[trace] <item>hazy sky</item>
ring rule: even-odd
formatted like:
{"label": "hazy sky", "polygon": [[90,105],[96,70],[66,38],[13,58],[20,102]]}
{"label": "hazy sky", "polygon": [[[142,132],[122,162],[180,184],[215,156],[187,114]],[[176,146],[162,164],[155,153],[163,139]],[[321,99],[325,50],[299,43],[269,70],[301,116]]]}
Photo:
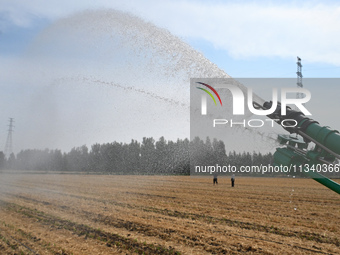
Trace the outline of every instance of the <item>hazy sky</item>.
{"label": "hazy sky", "polygon": [[[0,83],[1,89],[0,116],[0,145],[6,143],[8,117],[15,117],[14,148],[16,152],[28,148],[59,148],[67,151],[74,146],[91,145],[96,142],[128,141],[132,139],[141,140],[143,136],[152,136],[157,139],[163,134],[168,139],[188,137],[188,88],[181,90],[181,85],[171,86],[186,74],[170,74],[156,67],[164,66],[169,56],[162,58],[162,53],[157,53],[161,57],[144,69],[146,60],[152,62],[157,51],[167,49],[164,45],[169,44],[171,57],[176,57],[174,50],[178,45],[180,54],[189,50],[178,44],[176,40],[168,41],[164,29],[161,36],[150,37],[145,50],[140,48],[146,43],[136,38],[137,51],[132,44],[124,42],[129,25],[135,26],[139,21],[126,23],[123,31],[117,28],[111,33],[114,15],[103,19],[103,10],[113,9],[130,13],[158,27],[166,29],[198,51],[232,77],[266,77],[283,78],[296,76],[296,56],[302,57],[303,75],[307,78],[340,78],[340,3],[336,1],[236,1],[137,1],[63,1],[32,1],[1,0],[0,5]],[[321,85],[309,88],[312,92],[311,108],[321,123],[340,130],[340,122],[336,118],[340,104],[338,100],[339,88],[335,85],[330,88]],[[157,47],[150,46],[154,40]],[[88,11],[100,10],[97,14]],[[262,93],[261,88],[257,88],[258,94]]]}

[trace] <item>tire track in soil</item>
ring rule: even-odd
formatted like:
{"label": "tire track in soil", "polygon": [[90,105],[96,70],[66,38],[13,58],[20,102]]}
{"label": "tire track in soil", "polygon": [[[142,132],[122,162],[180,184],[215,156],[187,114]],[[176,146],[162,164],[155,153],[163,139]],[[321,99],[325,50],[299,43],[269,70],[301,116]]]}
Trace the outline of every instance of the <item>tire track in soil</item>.
{"label": "tire track in soil", "polygon": [[12,203],[1,201],[1,202],[7,209],[34,219],[41,223],[57,229],[65,229],[85,238],[90,238],[104,242],[105,242],[108,247],[116,246],[126,250],[133,251],[139,254],[162,255],[160,254],[169,255],[178,255],[181,253],[171,248],[167,248],[160,245],[156,245],[143,243],[121,236],[117,234],[107,232],[97,229],[91,227],[83,224],[79,224],[68,220],[61,219],[61,218],[46,214],[43,212],[25,207]]}
{"label": "tire track in soil", "polygon": [[[111,200],[104,200],[91,197],[84,196],[61,192],[62,191],[44,189],[44,192],[61,195],[62,196],[67,196],[71,197],[76,198],[93,201],[112,204],[114,205],[123,207],[128,208],[138,208],[138,206],[131,206],[131,205],[127,203],[123,203]],[[133,192],[124,192],[127,194],[132,194],[132,193],[137,196],[140,195],[140,196],[157,197],[163,197],[168,199],[172,199],[174,200],[178,198],[178,197],[167,196],[159,195],[148,194]],[[300,219],[305,219],[305,217],[301,217],[288,215],[277,214],[273,214],[273,215],[277,215],[281,217],[293,218],[297,220]],[[307,202],[313,204],[316,202],[314,200],[300,199],[297,201],[303,202]],[[11,184],[5,184],[4,182],[4,185],[13,186],[21,188],[28,188],[19,185]],[[281,200],[271,199],[265,198],[269,201],[281,201]],[[252,197],[247,197],[247,199],[256,199],[258,198]],[[60,184],[56,186],[62,186],[69,187],[66,185],[60,185]],[[287,202],[286,200],[282,200],[282,203],[283,202]],[[141,206],[139,206],[139,208],[144,208]],[[311,240],[308,237],[307,238],[307,240]],[[323,204],[327,204],[326,201],[325,203],[321,203]],[[11,194],[7,193],[7,194],[12,195],[14,194]],[[232,210],[230,209],[225,209],[228,210]],[[334,200],[329,200],[332,201]]]}
{"label": "tire track in soil", "polygon": [[[39,253],[37,252],[32,248],[22,242],[17,239],[19,238],[15,238],[11,235],[7,233],[7,235],[4,234],[6,232],[4,229],[0,228],[0,230],[3,234],[1,234],[0,232],[0,240],[4,241],[6,245],[12,249],[13,251],[17,251],[20,246],[22,247],[30,253],[30,254],[39,255]],[[2,250],[6,250],[6,247],[0,244],[0,251]],[[19,230],[20,234],[24,233],[20,228]],[[23,253],[24,255],[23,251],[20,251],[22,255]],[[60,253],[54,253],[56,255]],[[14,244],[13,242],[14,240]],[[15,254],[17,254],[16,252]],[[9,239],[11,240],[8,240]]]}
{"label": "tire track in soil", "polygon": [[[76,210],[68,206],[59,206],[60,208],[77,215],[81,214],[90,221],[101,223],[117,228],[123,228],[129,231],[141,232],[146,235],[158,237],[164,240],[174,240],[174,236],[177,242],[194,247],[201,246],[205,251],[220,254],[224,254],[227,252],[231,252],[231,250],[220,247],[221,243],[208,237],[207,238],[204,243],[198,242],[198,238],[189,236],[184,232],[163,228],[156,228],[155,226],[148,224],[143,224],[116,218],[83,210],[79,210],[76,212],[71,212]],[[311,238],[308,234],[312,234],[316,237],[313,241],[321,243],[328,243],[338,245],[339,240],[335,238],[334,243],[325,237],[322,240],[320,235],[307,232],[307,235],[303,232],[281,233],[276,231],[281,230],[275,227],[269,227],[252,223],[238,221],[204,215],[200,215],[191,213],[186,213],[164,209],[159,209],[151,207],[132,206],[128,204],[124,204],[130,209],[142,208],[143,211],[156,213],[172,217],[193,220],[202,220],[209,224],[214,223],[224,223],[229,226],[258,231],[289,237],[298,237],[304,239],[311,240]],[[329,254],[324,252],[286,243],[236,234],[227,234],[231,236],[234,235],[249,239],[254,239],[272,243],[275,243],[316,253]],[[45,205],[54,205],[49,202],[34,199],[16,195],[16,197],[33,202]],[[235,246],[238,252],[242,252],[257,251],[249,246],[243,246],[239,244]],[[117,203],[113,200],[113,204],[117,205],[117,204],[121,205],[124,203]],[[94,201],[102,201],[96,199],[90,198]]]}
{"label": "tire track in soil", "polygon": [[[152,207],[132,205],[127,203],[123,203],[112,200],[105,200],[76,195],[68,195],[76,198],[82,199],[109,204],[125,208],[141,210],[147,212],[152,212],[163,215],[176,218],[188,219],[193,220],[199,220],[203,221],[207,223],[215,223],[224,224],[231,227],[236,227],[249,230],[259,231],[272,234],[288,237],[294,237],[299,238],[305,240],[314,241],[320,243],[324,243],[333,244],[338,247],[340,247],[340,242],[339,238],[334,238],[323,236],[319,234],[305,231],[289,231],[277,227],[258,224],[223,218],[219,218],[203,214],[199,214],[182,212],[175,210],[161,209]],[[28,198],[20,195],[16,195],[8,194],[22,199],[30,200],[37,203],[42,203],[45,205],[50,204],[50,202],[40,201],[32,198]]]}
{"label": "tire track in soil", "polygon": [[165,215],[173,217],[196,220],[200,220],[204,221],[208,223],[222,223],[227,225],[231,227],[238,227],[243,229],[259,231],[268,233],[278,235],[289,237],[296,237],[302,239],[315,241],[319,243],[324,243],[333,244],[340,248],[340,240],[337,238],[331,238],[323,236],[319,234],[305,231],[301,232],[297,231],[289,231],[272,226],[267,226],[255,223],[244,222],[236,220],[232,220],[224,218],[219,218],[207,215],[202,214],[188,213],[176,211],[165,209],[161,209],[149,207],[150,208],[143,208],[144,211],[151,212],[159,213]]}
{"label": "tire track in soil", "polygon": [[[62,209],[79,217],[83,217],[93,222],[100,223],[117,228],[121,228],[125,229],[129,231],[134,231],[150,237],[157,237],[166,241],[170,240],[174,240],[179,243],[189,246],[194,247],[200,246],[204,250],[213,254],[229,254],[233,249],[222,247],[223,243],[208,238],[202,241],[206,242],[201,242],[202,240],[194,236],[193,237],[188,235],[184,232],[181,232],[177,230],[156,227],[150,224],[145,224],[128,221],[99,214],[82,210],[76,210],[68,206],[58,206]],[[234,249],[240,252],[249,251],[249,246],[244,247],[240,244],[235,245]],[[52,205],[51,203],[23,197],[21,198],[37,203],[41,203],[44,205]],[[29,210],[33,210],[28,208],[22,207]],[[21,207],[23,206],[18,205],[14,205]]]}

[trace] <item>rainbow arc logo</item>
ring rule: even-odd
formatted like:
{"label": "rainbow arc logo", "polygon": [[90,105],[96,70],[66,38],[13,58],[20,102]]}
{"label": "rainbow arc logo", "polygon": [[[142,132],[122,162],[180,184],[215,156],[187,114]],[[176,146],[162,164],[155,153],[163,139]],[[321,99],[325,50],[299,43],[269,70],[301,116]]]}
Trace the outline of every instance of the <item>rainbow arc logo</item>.
{"label": "rainbow arc logo", "polygon": [[[211,90],[217,97],[218,98],[221,105],[222,107],[222,102],[220,97],[216,90],[211,86],[205,83],[201,82],[195,82],[197,83],[205,86]],[[213,100],[215,104],[216,105],[217,105],[216,101],[212,93],[206,89],[199,87],[195,87],[206,92]]]}

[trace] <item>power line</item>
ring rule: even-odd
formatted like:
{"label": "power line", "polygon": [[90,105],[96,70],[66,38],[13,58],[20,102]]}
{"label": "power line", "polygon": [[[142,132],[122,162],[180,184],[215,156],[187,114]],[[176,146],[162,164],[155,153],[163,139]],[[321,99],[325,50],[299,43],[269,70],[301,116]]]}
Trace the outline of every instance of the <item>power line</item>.
{"label": "power line", "polygon": [[8,128],[9,126],[8,133],[6,143],[4,151],[4,154],[8,157],[10,156],[13,151],[12,135],[14,126],[13,124],[14,122],[14,118],[9,118],[9,123]]}
{"label": "power line", "polygon": [[[302,69],[301,58],[299,57],[297,57],[297,73],[296,71],[297,77],[297,87],[299,88],[303,88],[302,79],[303,75],[302,77]],[[299,92],[297,92],[296,97],[297,98],[302,98],[303,96],[303,94]]]}

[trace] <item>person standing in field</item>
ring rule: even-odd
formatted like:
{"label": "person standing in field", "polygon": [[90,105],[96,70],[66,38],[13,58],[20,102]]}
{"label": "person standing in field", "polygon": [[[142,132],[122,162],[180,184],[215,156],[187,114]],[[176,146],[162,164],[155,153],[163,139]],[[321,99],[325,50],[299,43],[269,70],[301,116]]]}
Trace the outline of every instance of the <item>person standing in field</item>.
{"label": "person standing in field", "polygon": [[213,185],[218,184],[217,177],[218,176],[216,172],[214,175],[213,181]]}
{"label": "person standing in field", "polygon": [[231,187],[234,187],[235,179],[235,174],[232,174],[231,179]]}

